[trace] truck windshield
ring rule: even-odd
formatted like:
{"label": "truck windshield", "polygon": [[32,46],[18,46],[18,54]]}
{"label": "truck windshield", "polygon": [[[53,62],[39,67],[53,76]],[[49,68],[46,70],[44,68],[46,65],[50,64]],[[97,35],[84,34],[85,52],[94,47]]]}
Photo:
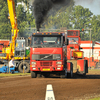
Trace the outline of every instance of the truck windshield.
{"label": "truck windshield", "polygon": [[16,40],[15,50],[17,51],[21,51],[25,49],[25,40]]}
{"label": "truck windshield", "polygon": [[69,40],[69,44],[78,44],[78,38],[68,38]]}
{"label": "truck windshield", "polygon": [[61,46],[61,36],[40,36],[42,37],[38,36],[34,36],[33,38],[32,36],[32,44],[31,42],[32,46],[33,47],[57,47]]}

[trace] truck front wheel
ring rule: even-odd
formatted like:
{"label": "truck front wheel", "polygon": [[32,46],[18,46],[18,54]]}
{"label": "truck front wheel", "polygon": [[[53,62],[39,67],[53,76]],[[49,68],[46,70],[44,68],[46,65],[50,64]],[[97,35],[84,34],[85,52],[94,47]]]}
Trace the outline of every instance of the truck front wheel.
{"label": "truck front wheel", "polygon": [[37,76],[36,72],[32,71],[31,72],[31,78],[36,78]]}
{"label": "truck front wheel", "polygon": [[64,71],[60,73],[60,78],[66,78],[67,76],[67,72],[66,67]]}

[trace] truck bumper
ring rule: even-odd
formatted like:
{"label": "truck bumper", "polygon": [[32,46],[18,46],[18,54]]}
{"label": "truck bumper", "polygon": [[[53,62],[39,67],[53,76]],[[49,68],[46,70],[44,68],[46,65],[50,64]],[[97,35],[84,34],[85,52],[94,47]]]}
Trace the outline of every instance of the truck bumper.
{"label": "truck bumper", "polygon": [[33,71],[37,71],[46,72],[59,71],[63,71],[64,68],[62,67],[30,67],[30,70]]}

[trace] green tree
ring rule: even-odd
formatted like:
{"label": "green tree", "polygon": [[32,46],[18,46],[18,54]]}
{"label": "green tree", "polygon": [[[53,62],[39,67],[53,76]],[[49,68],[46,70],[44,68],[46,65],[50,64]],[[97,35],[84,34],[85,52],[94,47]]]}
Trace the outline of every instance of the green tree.
{"label": "green tree", "polygon": [[100,36],[99,38],[100,30],[100,14],[99,16],[95,16],[95,14],[92,18],[91,23],[91,27],[90,27],[92,30],[92,40],[95,41],[100,41]]}
{"label": "green tree", "polygon": [[[67,29],[83,29],[81,28],[87,29],[91,28],[91,25],[93,13],[87,8],[83,8],[82,6],[75,6],[73,5],[75,4],[71,5],[68,7],[66,7],[66,9],[61,8],[56,14],[57,15],[51,16],[47,19],[49,19],[45,26],[47,28],[51,28],[49,27],[53,28],[57,28],[60,29],[60,27],[67,27]],[[79,33],[81,34],[81,40],[89,40],[90,38],[89,34],[91,33],[88,31],[86,32],[82,33],[84,32]]]}
{"label": "green tree", "polygon": [[[28,0],[14,0],[15,2],[15,8],[16,12],[15,10],[17,17],[18,26],[19,32],[19,36],[28,36],[29,30],[26,30],[26,28],[33,27],[35,27],[35,21],[33,15],[32,17],[31,9],[27,9],[27,12],[22,5],[17,5],[17,2],[22,2],[23,1],[25,3],[26,7],[30,7],[28,5]],[[8,9],[7,0],[0,0],[0,39],[10,39],[11,37],[11,26],[10,19],[8,19]]]}
{"label": "green tree", "polygon": [[30,34],[30,30],[28,30],[28,28],[35,27],[35,21],[33,16],[31,15],[33,14],[28,11],[25,11],[23,6],[22,5],[18,5],[17,9],[16,7],[16,11],[17,19],[18,23],[19,35],[20,36],[28,37],[29,35],[27,34]]}
{"label": "green tree", "polygon": [[[72,12],[73,12],[72,15],[72,17],[71,22],[73,26],[71,26],[75,29],[80,29],[84,28],[85,29],[89,29],[90,27],[92,17],[93,13],[87,8],[83,8],[83,7],[79,5],[80,6],[75,6]],[[83,32],[81,32],[81,40],[89,40],[89,32],[84,32],[84,35]]]}
{"label": "green tree", "polygon": [[10,39],[10,32],[11,34],[10,30],[11,30],[10,22],[8,18],[8,10],[7,1],[5,0],[0,0],[0,39]]}

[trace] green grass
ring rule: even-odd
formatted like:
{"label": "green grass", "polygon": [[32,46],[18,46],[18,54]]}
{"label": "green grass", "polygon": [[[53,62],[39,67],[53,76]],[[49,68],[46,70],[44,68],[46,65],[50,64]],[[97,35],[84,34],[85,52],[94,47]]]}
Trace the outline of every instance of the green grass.
{"label": "green grass", "polygon": [[87,69],[90,71],[100,71],[100,69]]}
{"label": "green grass", "polygon": [[94,98],[92,99],[88,99],[91,100],[100,100],[100,98]]}
{"label": "green grass", "polygon": [[15,74],[7,73],[0,73],[0,77],[4,77],[13,76],[19,76],[30,75],[30,73],[13,73]]}

